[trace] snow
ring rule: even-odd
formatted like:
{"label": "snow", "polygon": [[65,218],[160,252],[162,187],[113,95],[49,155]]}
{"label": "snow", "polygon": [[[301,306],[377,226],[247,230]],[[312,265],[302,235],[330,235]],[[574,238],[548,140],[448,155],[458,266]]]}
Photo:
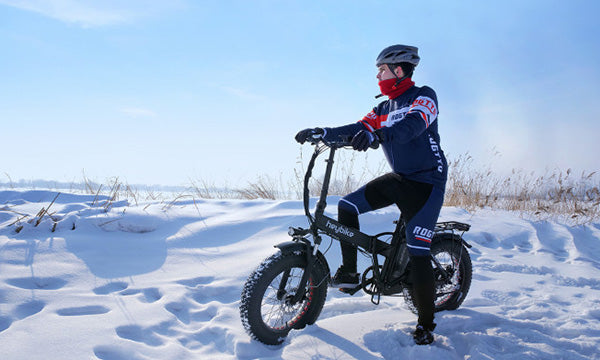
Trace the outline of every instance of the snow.
{"label": "snow", "polygon": [[[125,200],[113,202],[106,196],[61,193],[48,209],[57,192],[16,190],[0,192],[0,359],[101,359],[105,360],[170,359],[386,359],[422,358],[431,359],[600,359],[600,223],[573,226],[557,221],[536,221],[506,211],[480,210],[472,214],[457,208],[444,208],[440,220],[468,222],[473,226],[464,238],[472,245],[473,281],[468,297],[457,311],[437,313],[436,342],[430,346],[415,346],[410,335],[417,321],[400,297],[384,297],[377,307],[364,292],[349,296],[331,288],[319,321],[303,330],[292,331],[282,346],[266,346],[250,339],[242,327],[238,309],[241,290],[248,274],[277,249],[272,246],[287,240],[288,226],[307,226],[300,201],[187,200],[175,202],[148,201],[132,204]],[[361,216],[362,229],[368,233],[391,231],[398,213],[392,207]],[[339,244],[334,241],[326,255],[333,271],[340,263]],[[329,199],[328,214],[335,217],[337,197]],[[36,216],[43,207],[48,210],[36,227]],[[367,267],[367,260],[360,257],[360,266]]]}

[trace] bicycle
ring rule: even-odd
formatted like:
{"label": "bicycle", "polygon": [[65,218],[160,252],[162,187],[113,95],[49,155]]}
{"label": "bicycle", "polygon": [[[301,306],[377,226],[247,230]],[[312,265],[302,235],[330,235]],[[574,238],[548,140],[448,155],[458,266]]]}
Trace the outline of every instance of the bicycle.
{"label": "bicycle", "polygon": [[[361,290],[370,295],[373,304],[379,304],[381,296],[403,296],[412,312],[416,312],[411,286],[409,282],[410,263],[406,244],[404,220],[400,217],[393,232],[384,232],[374,235],[369,235],[343,225],[324,214],[336,149],[349,146],[349,139],[343,139],[333,142],[326,142],[321,138],[308,139],[316,147],[307,168],[304,180],[303,199],[304,211],[309,223],[309,228],[290,227],[288,232],[292,240],[275,245],[279,251],[266,259],[248,277],[241,294],[240,313],[243,326],[252,338],[269,345],[280,345],[292,329],[300,329],[315,323],[323,308],[331,275],[327,259],[319,249],[323,234],[339,241],[353,244],[370,258],[372,265],[363,271],[358,287],[343,290],[352,295]],[[435,311],[458,309],[469,291],[472,275],[472,263],[467,249],[472,247],[462,237],[471,225],[453,221],[436,223],[431,245],[431,259],[434,271],[436,288]],[[319,199],[313,216],[309,208],[309,184],[316,159],[328,149],[330,149]],[[378,260],[384,258],[383,264]]]}

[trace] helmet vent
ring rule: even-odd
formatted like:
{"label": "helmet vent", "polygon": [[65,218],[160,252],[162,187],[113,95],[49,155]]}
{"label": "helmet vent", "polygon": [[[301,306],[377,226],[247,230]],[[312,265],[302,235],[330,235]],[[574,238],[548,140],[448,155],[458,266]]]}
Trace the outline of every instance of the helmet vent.
{"label": "helmet vent", "polygon": [[386,48],[381,52],[377,58],[376,62],[376,66],[380,66],[383,64],[395,64],[405,62],[407,62],[415,66],[417,66],[420,60],[418,53],[418,48],[413,46],[403,45],[394,45]]}

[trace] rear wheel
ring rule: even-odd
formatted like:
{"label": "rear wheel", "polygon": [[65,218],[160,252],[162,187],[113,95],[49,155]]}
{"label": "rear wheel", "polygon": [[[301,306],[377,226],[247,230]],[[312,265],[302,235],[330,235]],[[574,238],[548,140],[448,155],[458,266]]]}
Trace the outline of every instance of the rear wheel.
{"label": "rear wheel", "polygon": [[242,292],[240,310],[242,322],[247,332],[255,339],[269,345],[276,345],[282,343],[291,329],[300,329],[315,322],[321,312],[326,298],[329,274],[324,265],[317,259],[309,275],[309,279],[302,298],[297,303],[293,300],[307,264],[306,253],[284,253],[279,252],[265,260],[249,277]]}
{"label": "rear wheel", "polygon": [[440,241],[432,243],[431,252],[434,259],[433,266],[436,288],[435,311],[450,310],[457,309],[463,302],[469,290],[472,277],[472,265],[470,257],[466,248],[458,241],[446,238]]}
{"label": "rear wheel", "polygon": [[[435,281],[436,293],[434,302],[435,306],[435,312],[446,310],[455,310],[462,304],[469,290],[472,277],[472,265],[470,257],[467,250],[462,243],[460,239],[452,239],[450,236],[433,240],[431,248],[432,262]],[[404,288],[404,295],[411,310],[416,314],[417,308],[413,294],[412,286],[409,285]]]}

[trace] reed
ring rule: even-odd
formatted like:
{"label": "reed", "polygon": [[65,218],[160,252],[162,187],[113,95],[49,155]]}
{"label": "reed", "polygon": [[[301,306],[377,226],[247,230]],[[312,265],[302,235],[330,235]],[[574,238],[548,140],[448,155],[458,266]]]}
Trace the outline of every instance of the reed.
{"label": "reed", "polygon": [[[508,175],[501,175],[490,166],[486,167],[476,166],[473,157],[468,154],[463,154],[449,160],[449,172],[444,205],[463,208],[471,212],[484,208],[499,209],[518,212],[525,216],[533,216],[539,219],[561,219],[577,224],[600,221],[600,175],[596,172],[583,172],[577,175],[570,169],[564,170],[556,169],[541,175],[516,168]],[[146,189],[146,195],[117,177],[110,178],[104,183],[96,183],[83,174],[83,183],[71,186],[87,194],[95,195],[93,205],[104,208],[107,213],[116,201],[121,199],[129,201],[131,205],[137,205],[143,201],[160,202],[166,204],[164,208],[168,209],[181,198],[203,199],[302,199],[305,168],[301,153],[291,176],[284,176],[282,172],[278,177],[267,175],[260,175],[242,187],[236,188],[231,187],[225,182],[217,186],[215,182],[204,179],[191,179],[188,186],[176,193],[163,192]],[[343,196],[355,190],[370,180],[390,170],[382,159],[375,167],[366,165],[372,162],[368,154],[358,154],[354,152],[341,152],[336,160],[330,186],[330,195]],[[319,196],[322,177],[316,169],[309,185],[310,196]],[[10,181],[2,186],[12,188],[16,187],[9,175],[5,174]]]}

